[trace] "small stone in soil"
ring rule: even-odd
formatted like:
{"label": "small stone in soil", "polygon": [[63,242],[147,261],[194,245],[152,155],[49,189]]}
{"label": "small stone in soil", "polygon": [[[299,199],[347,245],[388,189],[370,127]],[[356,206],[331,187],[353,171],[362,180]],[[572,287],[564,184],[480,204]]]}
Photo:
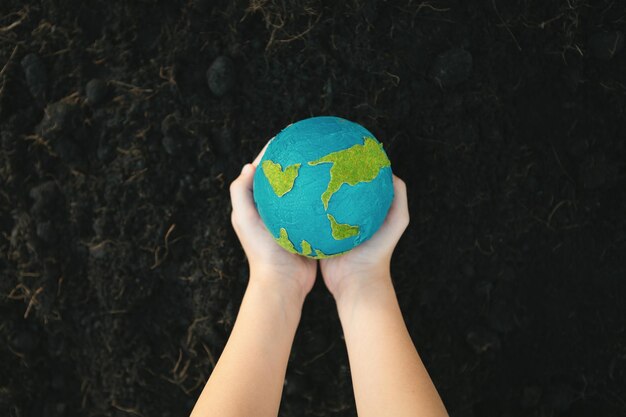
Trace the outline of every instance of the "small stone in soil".
{"label": "small stone in soil", "polygon": [[207,81],[210,89],[216,96],[221,97],[231,90],[234,85],[234,63],[229,57],[221,56],[216,58],[207,71]]}
{"label": "small stone in soil", "polygon": [[85,88],[85,92],[88,104],[95,106],[100,104],[106,100],[109,90],[108,83],[100,79],[91,79],[87,84]]}
{"label": "small stone in soil", "polygon": [[461,48],[455,48],[442,53],[435,60],[429,72],[429,77],[436,83],[446,87],[453,87],[467,80],[470,76],[472,71],[473,61],[472,55],[467,51]]}
{"label": "small stone in soil", "polygon": [[48,134],[59,132],[70,126],[74,117],[76,109],[74,105],[61,101],[48,104],[45,109],[43,118],[37,127],[37,132],[47,139],[49,138]]}
{"label": "small stone in soil", "polygon": [[180,125],[179,121],[180,115],[177,111],[166,116],[161,123],[161,132],[163,135],[161,143],[165,151],[170,155],[174,155],[180,152],[183,148],[184,143],[187,139],[183,129]]}
{"label": "small stone in soil", "polygon": [[47,76],[47,72],[44,64],[40,57],[36,54],[30,53],[21,60],[21,65],[25,75],[26,83],[33,97],[40,99],[44,97],[48,81]]}
{"label": "small stone in soil", "polygon": [[614,31],[610,32],[605,32],[597,33],[591,36],[588,42],[588,48],[591,55],[596,58],[602,60],[609,60],[622,50],[624,45],[624,34],[620,31]]}

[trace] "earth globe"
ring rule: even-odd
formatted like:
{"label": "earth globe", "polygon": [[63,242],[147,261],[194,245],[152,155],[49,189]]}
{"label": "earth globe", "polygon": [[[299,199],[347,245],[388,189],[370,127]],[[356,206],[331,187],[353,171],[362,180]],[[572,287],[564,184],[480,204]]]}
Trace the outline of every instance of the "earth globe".
{"label": "earth globe", "polygon": [[326,258],[343,254],[371,238],[383,222],[394,198],[391,164],[382,144],[363,126],[339,117],[324,116],[305,119],[289,125],[271,140],[257,167],[253,182],[253,195],[260,217],[279,245],[290,252],[316,259]]}

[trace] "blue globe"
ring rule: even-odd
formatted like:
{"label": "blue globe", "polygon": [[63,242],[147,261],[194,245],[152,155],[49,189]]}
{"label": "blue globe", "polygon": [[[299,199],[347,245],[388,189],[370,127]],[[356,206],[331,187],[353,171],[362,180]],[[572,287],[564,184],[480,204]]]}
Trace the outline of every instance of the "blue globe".
{"label": "blue globe", "polygon": [[291,252],[316,259],[339,255],[370,239],[383,223],[393,199],[393,183],[390,162],[381,144],[372,133],[360,125],[338,117],[314,117],[289,125],[271,140],[256,170],[253,185],[253,195],[259,214],[267,228],[281,246]]}

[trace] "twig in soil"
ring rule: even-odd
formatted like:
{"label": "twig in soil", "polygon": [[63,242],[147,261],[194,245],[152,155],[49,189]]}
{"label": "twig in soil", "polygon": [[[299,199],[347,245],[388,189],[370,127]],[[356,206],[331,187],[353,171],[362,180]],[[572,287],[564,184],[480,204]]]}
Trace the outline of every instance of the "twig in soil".
{"label": "twig in soil", "polygon": [[37,134],[33,134],[31,135],[27,135],[23,137],[26,140],[30,140],[31,142],[32,140],[35,145],[39,145],[46,149],[49,155],[54,156],[58,156],[56,152],[54,152],[54,151],[48,142],[41,135]]}
{"label": "twig in soil", "polygon": [[[296,35],[290,37],[286,39],[277,40],[274,42],[279,43],[288,43],[294,41],[303,37],[313,29],[319,21],[323,13],[320,13],[312,24],[310,22],[308,28],[302,32]],[[269,42],[266,48],[266,49],[266,51],[269,46]]]}
{"label": "twig in soil", "polygon": [[325,355],[333,349],[336,343],[334,341],[326,350],[320,353],[309,360],[303,363],[303,366],[306,366],[314,362]]}
{"label": "twig in soil", "polygon": [[563,165],[558,155],[554,146],[551,146],[552,151],[559,166],[565,175],[570,181],[573,185],[574,184],[576,183],[573,178],[569,174]]}
{"label": "twig in soil", "polygon": [[33,305],[38,304],[36,297],[43,291],[43,287],[39,287],[35,292],[30,299],[26,310],[24,315],[24,319],[28,318],[28,316],[33,306]]}
{"label": "twig in soil", "polygon": [[149,168],[144,168],[132,174],[129,178],[124,181],[125,186],[126,185],[142,175],[149,170],[147,169]]}
{"label": "twig in soil", "polygon": [[515,36],[508,25],[504,20],[498,10],[496,4],[496,0],[492,0],[492,4],[495,11],[498,17],[509,33],[513,39],[519,51],[523,51],[520,45]]}
{"label": "twig in soil", "polygon": [[564,13],[561,13],[556,16],[546,20],[538,24],[539,29],[543,29],[548,25],[555,21],[559,20],[560,18],[564,16]]}
{"label": "twig in soil", "polygon": [[[8,194],[2,190],[0,190],[0,196],[1,196],[5,199],[7,203],[11,203],[11,200]],[[6,238],[6,235],[5,236]]]}
{"label": "twig in soil", "polygon": [[[24,300],[29,299],[28,305],[23,317],[24,319],[28,318],[31,310],[34,305],[38,304],[37,296],[43,291],[43,287],[40,287],[36,290],[34,292],[23,284],[19,283],[16,287],[12,289],[10,293],[6,297],[13,300]],[[21,294],[16,294],[17,290],[21,291]]]}
{"label": "twig in soil", "polygon": [[428,9],[435,12],[445,12],[450,11],[450,8],[438,8],[434,6],[428,2],[423,2],[418,5],[418,6],[414,14],[414,16],[419,13],[422,9]]}
{"label": "twig in soil", "polygon": [[215,368],[216,364],[216,362],[212,353],[207,346],[203,343],[201,343],[206,353],[213,368]]}
{"label": "twig in soil", "polygon": [[482,248],[482,247],[478,240],[479,239],[475,239],[475,247],[483,254],[489,256],[491,256],[495,251],[492,244],[490,244],[489,248],[489,252]]}
{"label": "twig in soil", "polygon": [[[169,252],[169,237],[171,233],[172,233],[176,226],[174,223],[168,229],[165,235],[164,240],[164,247],[157,246],[154,252],[155,259],[155,263],[153,265],[150,269],[154,269],[157,267],[166,259]],[[160,250],[162,247],[165,251],[162,257],[159,256]],[[181,239],[183,237],[180,237],[173,240],[172,244]]]}
{"label": "twig in soil", "polygon": [[128,88],[131,92],[148,93],[152,93],[153,91],[152,89],[144,88],[120,81],[114,80],[110,80],[109,82],[113,84]]}
{"label": "twig in soil", "polygon": [[186,345],[189,349],[191,341],[194,327],[195,327],[197,323],[198,323],[206,320],[210,318],[208,316],[194,319],[190,326],[189,325],[187,332]]}
{"label": "twig in soil", "polygon": [[117,400],[114,399],[111,404],[113,407],[119,410],[124,412],[133,414],[138,416],[143,417],[143,414],[140,413],[137,409],[138,408],[131,408],[122,406],[117,403]]}
{"label": "twig in soil", "polygon": [[9,64],[12,60],[16,54],[18,49],[18,45],[16,45],[11,54],[8,60],[0,71],[0,78],[3,76]]}
{"label": "twig in soil", "polygon": [[556,204],[555,206],[549,215],[546,224],[550,229],[552,229],[551,224],[552,219],[555,213],[565,204],[569,204],[573,203],[569,200],[563,200]]}
{"label": "twig in soil", "polygon": [[19,19],[5,27],[0,27],[0,33],[7,32],[15,28],[21,24],[22,24],[28,15],[29,9],[27,5],[26,8],[15,13],[14,14],[18,15]]}

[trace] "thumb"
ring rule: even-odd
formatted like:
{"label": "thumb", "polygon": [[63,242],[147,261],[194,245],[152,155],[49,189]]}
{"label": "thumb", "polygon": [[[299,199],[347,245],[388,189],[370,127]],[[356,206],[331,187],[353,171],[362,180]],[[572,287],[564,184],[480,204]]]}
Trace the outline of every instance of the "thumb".
{"label": "thumb", "polygon": [[407,227],[410,219],[408,207],[407,191],[405,182],[393,174],[394,198],[383,223],[379,229],[370,240],[377,247],[384,247],[392,251]]}
{"label": "thumb", "polygon": [[255,168],[253,164],[248,163],[243,166],[241,173],[231,184],[230,187],[231,202],[233,211],[233,222],[237,221],[237,223],[247,223],[259,216],[253,198],[253,179],[255,171]]}

